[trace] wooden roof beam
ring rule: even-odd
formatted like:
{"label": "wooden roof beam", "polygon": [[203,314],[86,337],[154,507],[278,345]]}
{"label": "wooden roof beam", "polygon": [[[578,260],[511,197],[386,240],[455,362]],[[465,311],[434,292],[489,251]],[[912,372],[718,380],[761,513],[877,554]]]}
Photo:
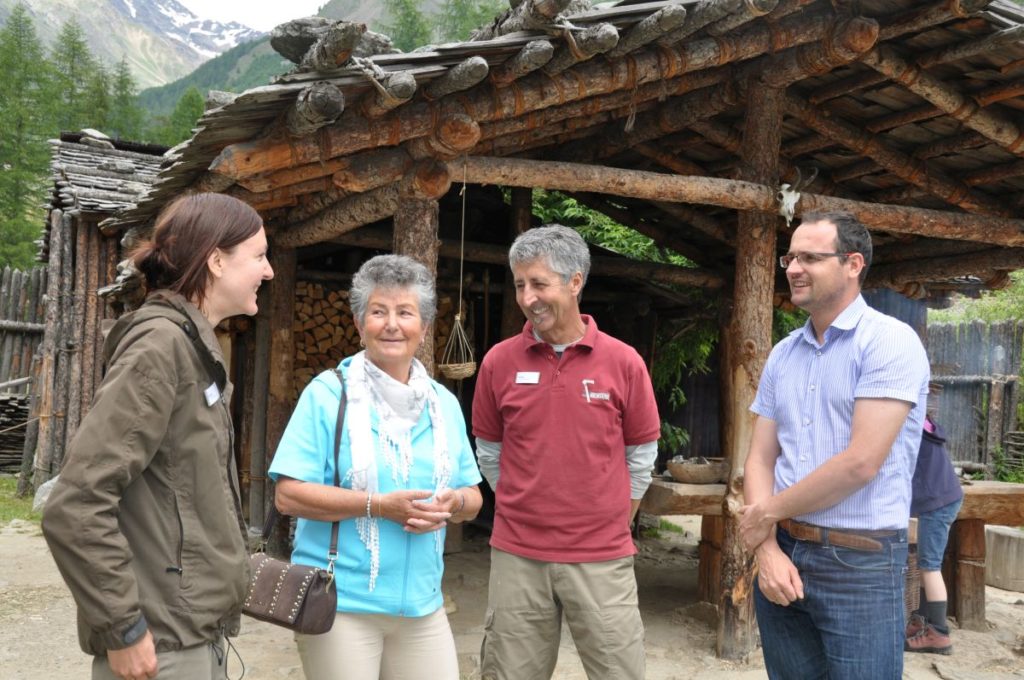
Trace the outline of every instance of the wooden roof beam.
{"label": "wooden roof beam", "polygon": [[991,249],[988,244],[975,244],[945,239],[913,238],[912,240],[902,239],[898,242],[875,247],[873,253],[873,260],[872,267],[909,261],[926,260],[935,258],[969,254],[975,252]]}
{"label": "wooden roof beam", "polygon": [[723,36],[729,34],[737,28],[755,19],[766,15],[775,9],[778,4],[779,0],[745,0],[740,6],[727,15],[706,27],[706,32],[713,36]]}
{"label": "wooden roof beam", "polygon": [[555,18],[569,7],[571,0],[523,0],[495,20],[491,25],[483,27],[474,32],[472,40],[487,40],[521,30],[545,30],[550,28]]}
{"label": "wooden roof beam", "polygon": [[1013,154],[1024,156],[1024,131],[1010,119],[992,111],[982,109],[977,103],[954,87],[929,74],[919,67],[909,63],[890,48],[882,47],[871,51],[862,58],[864,63],[926,100],[948,115],[991,140]]}
{"label": "wooden roof beam", "polygon": [[[975,186],[995,183],[1007,179],[1024,176],[1024,161],[1016,161],[991,167],[984,167],[963,175],[963,182],[970,186]],[[866,198],[870,200],[885,203],[892,202],[899,203],[907,201],[920,196],[921,192],[918,187],[909,187],[903,186],[876,192]]]}
{"label": "wooden roof beam", "polygon": [[345,21],[332,23],[303,56],[298,68],[299,71],[329,71],[337,68],[348,61],[367,28],[365,24]]}
{"label": "wooden roof beam", "polygon": [[[739,156],[742,149],[742,137],[739,132],[730,127],[711,120],[703,120],[693,124],[689,127],[709,141],[734,154]],[[804,187],[805,191],[816,187],[816,191],[840,196],[845,195],[844,190],[839,186],[833,174],[824,172],[819,169],[818,174],[810,185]],[[782,173],[782,179],[791,184],[803,179],[802,171],[790,160],[784,154],[780,156],[780,169]]]}
{"label": "wooden roof beam", "polygon": [[925,282],[932,280],[947,280],[962,276],[978,276],[986,280],[998,271],[1010,271],[1024,268],[1024,248],[991,248],[967,254],[958,253],[948,256],[872,266],[869,270],[866,284],[872,287],[884,286],[898,290],[910,283]]}
{"label": "wooden roof beam", "polygon": [[735,246],[735,236],[734,229],[724,225],[720,221],[708,216],[705,211],[680,203],[671,203],[663,201],[652,201],[651,205],[718,242],[731,247]]}
{"label": "wooden roof beam", "polygon": [[407,71],[387,72],[382,72],[374,76],[374,88],[363,96],[355,107],[355,112],[369,120],[377,119],[411,100],[417,89],[417,83],[414,76]]}
{"label": "wooden roof beam", "polygon": [[[691,177],[578,164],[507,158],[471,157],[457,161],[457,178],[465,172],[468,181],[473,183],[550,189],[554,190],[594,192],[652,200],[713,205],[738,210],[755,210],[778,213],[778,188],[734,180],[706,177]],[[870,228],[888,232],[990,243],[995,245],[1024,246],[1024,220],[897,206],[881,205],[817,194],[803,193],[796,207],[796,214],[836,210],[850,212]]]}
{"label": "wooden roof beam", "polygon": [[[724,280],[716,273],[708,270],[680,267],[676,265],[646,262],[606,256],[592,256],[591,261],[591,273],[600,276],[627,278],[706,289],[720,289]],[[459,243],[452,241],[441,241],[439,255],[449,259],[457,259],[461,257],[472,262],[508,266],[508,245],[477,242],[466,242],[461,248]],[[328,240],[334,242],[357,247],[390,250],[392,246],[391,236],[385,231],[374,229],[358,229]]]}
{"label": "wooden roof beam", "polygon": [[316,137],[284,141],[270,134],[258,139],[227,145],[210,165],[211,171],[237,179],[308,163],[314,163],[379,145],[392,145],[427,134],[435,117],[451,112],[469,115],[481,124],[607,94],[679,77],[684,74],[741,61],[779,49],[824,39],[832,28],[830,16],[805,17],[797,14],[770,25],[760,22],[732,35],[690,41],[668,50],[649,47],[631,53],[630,58],[611,61],[587,61],[557,76],[535,73],[522,79],[516,88],[477,87],[462,96],[437,102],[416,102],[374,121],[344,115],[336,124],[326,127]]}
{"label": "wooden roof beam", "polygon": [[517,80],[542,67],[552,59],[555,49],[551,42],[547,40],[534,40],[525,45],[513,56],[500,65],[491,69],[490,76],[492,84],[496,87],[505,87]]}
{"label": "wooden roof beam", "polygon": [[952,19],[963,19],[979,12],[987,6],[991,0],[941,0],[925,8],[914,8],[894,17],[887,17],[881,23],[883,27],[879,36],[879,41],[883,42],[910,33],[914,33],[929,27],[944,23]]}
{"label": "wooden roof beam", "polygon": [[621,38],[616,46],[607,53],[607,58],[618,58],[661,38],[680,27],[686,21],[687,9],[681,5],[668,5],[646,17],[634,26]]}
{"label": "wooden roof beam", "polygon": [[296,100],[288,110],[285,120],[285,128],[292,137],[300,137],[311,134],[323,127],[334,122],[342,114],[345,104],[344,93],[331,83],[326,81],[318,81],[304,88],[298,95]]}
{"label": "wooden roof beam", "polygon": [[450,68],[441,76],[432,82],[423,91],[424,97],[430,100],[441,99],[450,94],[467,90],[481,82],[487,77],[489,70],[488,62],[480,56],[472,56]]}
{"label": "wooden roof beam", "polygon": [[553,57],[540,70],[549,75],[555,75],[563,72],[579,63],[587,61],[599,54],[603,54],[614,48],[619,43],[619,33],[616,27],[608,23],[602,23],[587,28],[576,35],[566,33],[566,44],[557,49]]}
{"label": "wooden roof beam", "polygon": [[266,191],[323,176],[334,175],[337,186],[353,191],[363,191],[381,186],[397,180],[415,160],[428,157],[449,159],[469,150],[479,141],[480,129],[476,122],[466,116],[456,114],[438,121],[434,131],[427,136],[413,140],[406,146],[381,148],[338,158],[333,158],[321,163],[308,164],[240,180],[239,184],[254,192]]}
{"label": "wooden roof beam", "polygon": [[600,138],[610,141],[599,144],[577,144],[561,151],[559,158],[580,162],[614,155],[633,146],[685,128],[697,121],[704,120],[741,103],[742,99],[740,88],[749,79],[754,79],[762,85],[780,88],[812,74],[826,72],[837,66],[854,60],[874,45],[879,26],[872,20],[854,18],[847,20],[840,20],[821,42],[800,45],[772,56],[757,59],[739,68],[734,85],[704,89],[686,96],[668,100],[656,112],[638,116],[634,129],[626,135],[612,128]]}
{"label": "wooden roof beam", "polygon": [[689,10],[684,22],[680,27],[656,39],[657,44],[669,47],[673,46],[711,24],[740,9],[743,5],[743,0],[703,0]]}
{"label": "wooden roof beam", "polygon": [[1011,210],[994,199],[970,190],[964,183],[948,177],[937,169],[886,144],[876,136],[865,131],[858,125],[844,121],[833,115],[829,115],[793,94],[787,94],[786,99],[786,111],[812,129],[860,155],[870,158],[884,168],[905,181],[920,187],[936,197],[970,212],[1008,217],[1012,214]]}

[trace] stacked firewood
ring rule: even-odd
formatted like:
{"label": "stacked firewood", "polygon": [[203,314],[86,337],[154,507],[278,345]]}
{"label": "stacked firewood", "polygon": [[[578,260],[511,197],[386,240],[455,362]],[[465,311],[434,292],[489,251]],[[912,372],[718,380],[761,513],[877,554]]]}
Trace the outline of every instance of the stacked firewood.
{"label": "stacked firewood", "polygon": [[[300,392],[318,373],[336,366],[340,360],[360,351],[360,338],[352,318],[348,292],[339,285],[299,281],[296,285],[296,301],[293,328],[295,351],[293,378],[294,393],[293,398],[297,399]],[[434,324],[435,338],[434,344],[435,362],[440,362],[452,328],[454,303],[451,295],[440,295],[438,302],[438,313]]]}
{"label": "stacked firewood", "polygon": [[0,471],[13,473],[20,469],[23,453],[25,434],[29,410],[29,395],[0,394]]}

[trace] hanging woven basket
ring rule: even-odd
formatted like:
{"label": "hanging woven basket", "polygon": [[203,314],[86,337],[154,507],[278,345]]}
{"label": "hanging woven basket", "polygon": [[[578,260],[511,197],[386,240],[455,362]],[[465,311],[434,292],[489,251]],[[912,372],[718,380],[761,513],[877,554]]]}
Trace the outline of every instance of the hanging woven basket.
{"label": "hanging woven basket", "polygon": [[470,377],[476,372],[476,363],[473,358],[473,351],[462,324],[462,316],[461,312],[455,315],[454,321],[441,362],[438,367],[442,374],[449,379],[460,380]]}

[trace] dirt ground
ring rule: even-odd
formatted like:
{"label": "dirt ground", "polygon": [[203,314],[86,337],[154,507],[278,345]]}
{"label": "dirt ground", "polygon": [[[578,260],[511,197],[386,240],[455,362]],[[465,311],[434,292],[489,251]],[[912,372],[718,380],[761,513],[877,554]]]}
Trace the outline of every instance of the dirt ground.
{"label": "dirt ground", "polygon": [[[696,601],[697,550],[694,532],[700,527],[695,518],[672,518],[686,530],[682,533],[660,531],[660,537],[642,539],[637,564],[642,614],[646,625],[647,677],[656,680],[762,680],[766,676],[758,649],[745,662],[726,662],[714,658],[714,608]],[[15,521],[0,528],[0,679],[6,680],[88,680],[88,658],[79,650],[74,629],[74,605],[53,563],[37,524]],[[955,653],[951,656],[907,654],[904,679],[983,680],[1024,677],[1024,594],[986,588],[988,628],[987,632],[953,631]],[[468,529],[463,552],[448,556],[445,589],[457,609],[450,615],[465,679],[475,677],[484,613],[489,560],[486,539]],[[245,619],[241,635],[235,641],[248,680],[302,680],[301,670],[290,633],[273,626]],[[567,631],[563,632],[556,680],[583,680],[585,676]],[[232,657],[228,675],[237,679],[242,669],[237,657]]]}

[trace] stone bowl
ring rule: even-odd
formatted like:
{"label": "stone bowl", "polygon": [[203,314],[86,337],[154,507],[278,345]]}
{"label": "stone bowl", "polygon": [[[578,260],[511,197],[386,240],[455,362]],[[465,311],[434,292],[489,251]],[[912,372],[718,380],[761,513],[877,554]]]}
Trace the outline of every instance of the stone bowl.
{"label": "stone bowl", "polygon": [[675,481],[690,484],[710,484],[722,482],[727,474],[726,464],[723,458],[706,458],[698,457],[675,462],[669,461],[667,465],[669,472]]}

